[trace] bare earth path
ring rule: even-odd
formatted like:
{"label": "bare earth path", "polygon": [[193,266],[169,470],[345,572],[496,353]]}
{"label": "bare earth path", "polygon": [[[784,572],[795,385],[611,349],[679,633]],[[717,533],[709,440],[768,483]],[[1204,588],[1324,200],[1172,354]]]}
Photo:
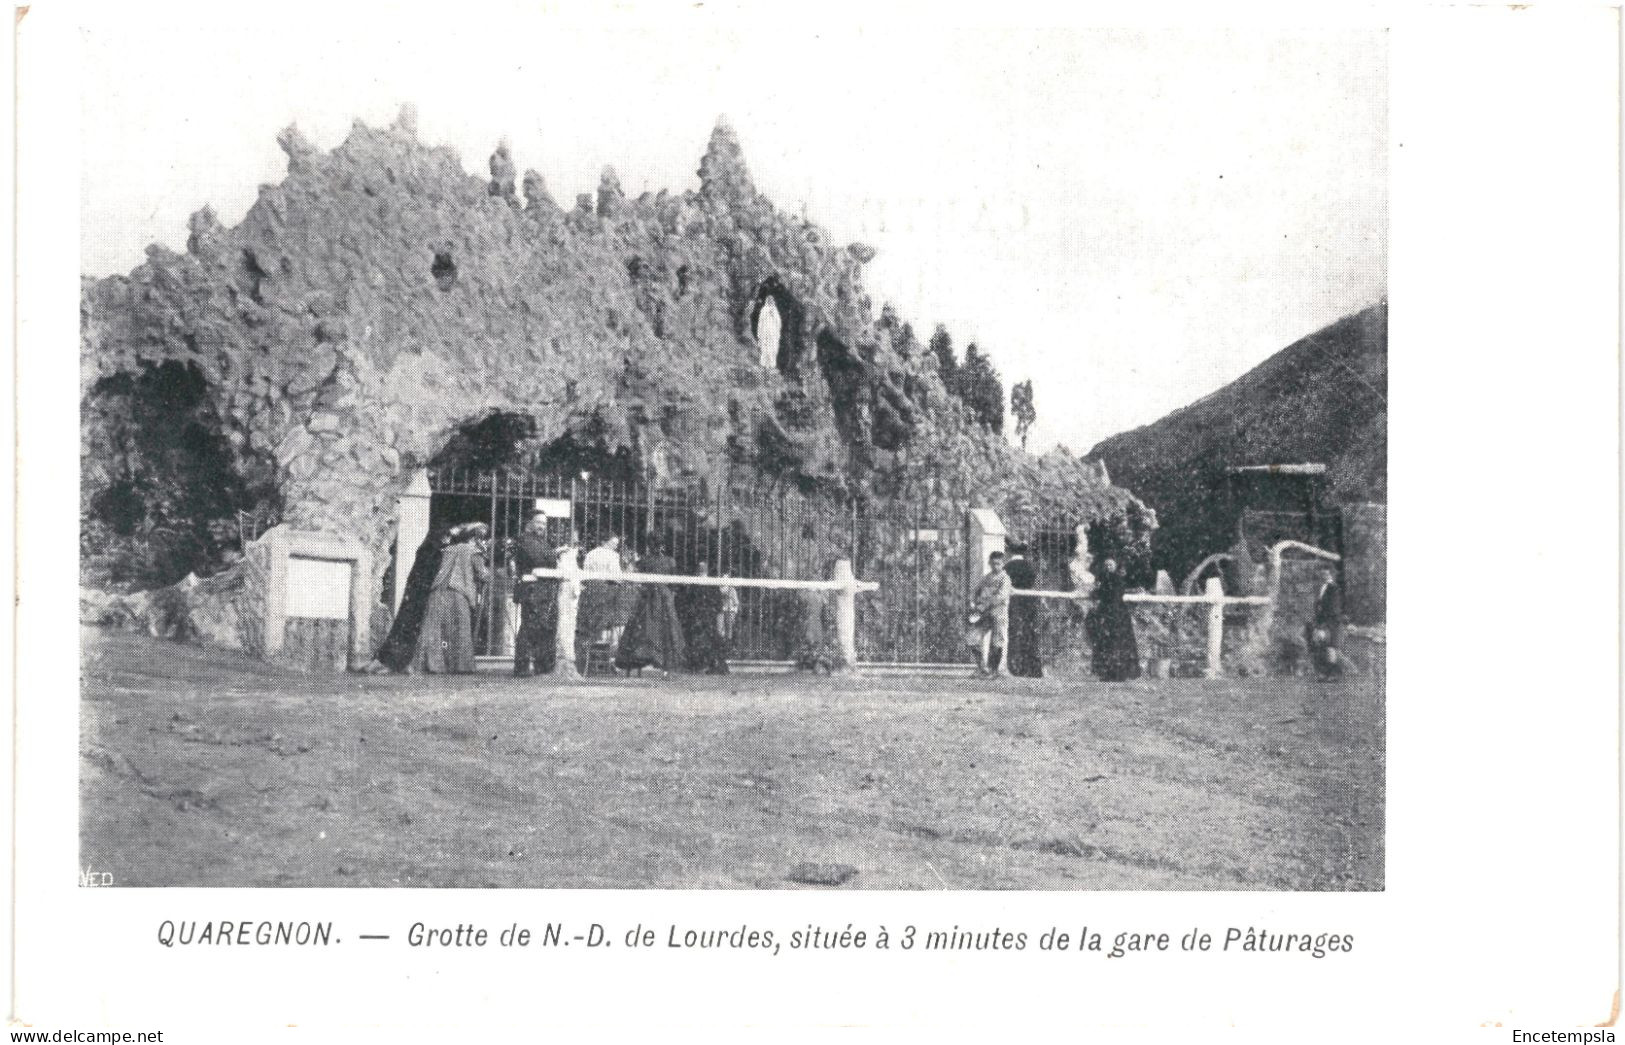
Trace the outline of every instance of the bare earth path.
{"label": "bare earth path", "polygon": [[117,885],[724,888],[795,889],[787,873],[803,861],[857,867],[845,889],[1379,889],[1383,887],[1384,725],[1382,688],[1368,678],[1327,685],[1299,679],[1143,682],[1110,686],[1086,680],[998,681],[780,676],[601,681],[561,688],[546,680],[302,675],[230,654],[86,630],[81,729],[81,863],[113,872]]}

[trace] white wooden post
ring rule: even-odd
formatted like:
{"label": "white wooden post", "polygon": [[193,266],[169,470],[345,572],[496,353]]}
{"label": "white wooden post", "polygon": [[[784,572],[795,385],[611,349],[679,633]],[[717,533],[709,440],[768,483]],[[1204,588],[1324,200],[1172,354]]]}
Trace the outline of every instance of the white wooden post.
{"label": "white wooden post", "polygon": [[967,599],[988,568],[988,558],[991,553],[1006,551],[1006,530],[998,514],[990,509],[971,509],[967,512],[966,523],[967,540],[966,551],[968,560],[966,595]]}
{"label": "white wooden post", "polygon": [[581,585],[579,580],[580,570],[574,554],[566,554],[558,566],[566,575],[558,585],[554,675],[565,680],[573,680],[581,678],[576,666],[575,635],[578,597]]}
{"label": "white wooden post", "polygon": [[395,612],[399,612],[410,571],[414,563],[417,551],[429,534],[431,491],[427,470],[421,468],[415,471],[397,502],[397,525],[394,596],[392,605]]}
{"label": "white wooden post", "polygon": [[836,624],[837,638],[843,670],[853,670],[857,663],[856,640],[856,600],[857,586],[851,560],[840,559],[835,562],[831,579],[839,585],[837,592]]}
{"label": "white wooden post", "polygon": [[1215,679],[1222,676],[1221,661],[1224,617],[1224,594],[1221,580],[1216,577],[1211,577],[1206,580],[1205,595],[1208,605],[1207,659],[1205,673],[1206,678]]}

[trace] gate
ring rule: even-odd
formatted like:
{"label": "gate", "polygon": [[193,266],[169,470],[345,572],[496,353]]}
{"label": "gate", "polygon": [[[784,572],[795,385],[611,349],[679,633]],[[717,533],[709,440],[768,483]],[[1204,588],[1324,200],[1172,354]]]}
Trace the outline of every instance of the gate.
{"label": "gate", "polygon": [[963,512],[905,514],[873,509],[858,518],[858,552],[853,565],[858,577],[879,582],[880,589],[857,602],[857,642],[860,661],[883,663],[970,663],[976,658],[964,639],[969,590],[966,525]]}
{"label": "gate", "polygon": [[[1041,526],[1034,530],[1028,556],[1037,571],[1036,588],[1051,591],[1076,591],[1079,586],[1079,574],[1087,565],[1079,559],[1080,543],[1077,526],[1062,523]],[[1046,665],[1060,665],[1074,663],[1087,655],[1084,623],[1087,605],[1075,601],[1045,598],[1038,600],[1041,658]]]}
{"label": "gate", "polygon": [[[673,488],[576,475],[457,469],[430,470],[430,529],[435,533],[460,523],[484,521],[492,530],[492,579],[476,618],[476,651],[483,656],[510,655],[517,621],[511,598],[513,579],[512,546],[531,510],[539,503],[549,516],[547,539],[557,548],[576,540],[588,550],[612,535],[620,538],[627,567],[664,545],[682,573],[750,578],[827,579],[837,559],[851,559],[858,578],[880,582],[880,591],[858,598],[858,658],[872,662],[967,662],[971,656],[961,639],[968,586],[963,513],[903,512],[889,505],[785,489],[763,490],[756,481],[736,481],[729,468],[721,468],[716,479]],[[811,633],[828,632],[831,611],[826,594],[738,587],[739,608],[730,659],[780,661],[793,658]],[[679,610],[693,588],[678,587]]]}

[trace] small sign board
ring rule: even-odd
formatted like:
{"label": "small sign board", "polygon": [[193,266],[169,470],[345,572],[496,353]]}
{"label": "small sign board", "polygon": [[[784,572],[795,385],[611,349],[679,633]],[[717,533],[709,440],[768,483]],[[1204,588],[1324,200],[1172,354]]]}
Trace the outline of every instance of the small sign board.
{"label": "small sign board", "polygon": [[931,528],[929,529],[918,529],[913,532],[913,536],[916,543],[928,543],[932,544],[940,542],[940,530]]}
{"label": "small sign board", "polygon": [[291,618],[350,620],[350,606],[353,562],[292,555],[287,560],[287,596],[285,616]]}

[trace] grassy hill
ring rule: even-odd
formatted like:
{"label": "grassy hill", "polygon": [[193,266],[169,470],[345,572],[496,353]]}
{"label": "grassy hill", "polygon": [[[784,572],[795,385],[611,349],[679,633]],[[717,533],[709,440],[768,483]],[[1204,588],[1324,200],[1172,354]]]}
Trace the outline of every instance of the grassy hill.
{"label": "grassy hill", "polygon": [[1317,461],[1328,465],[1327,497],[1334,502],[1386,501],[1387,375],[1387,303],[1383,302],[1338,321],[1286,347],[1237,380],[1149,425],[1104,439],[1086,456],[1105,462],[1114,483],[1132,491],[1157,511],[1161,526],[1156,539],[1158,564],[1177,571],[1229,543],[1233,525],[1215,495],[1227,467]]}

